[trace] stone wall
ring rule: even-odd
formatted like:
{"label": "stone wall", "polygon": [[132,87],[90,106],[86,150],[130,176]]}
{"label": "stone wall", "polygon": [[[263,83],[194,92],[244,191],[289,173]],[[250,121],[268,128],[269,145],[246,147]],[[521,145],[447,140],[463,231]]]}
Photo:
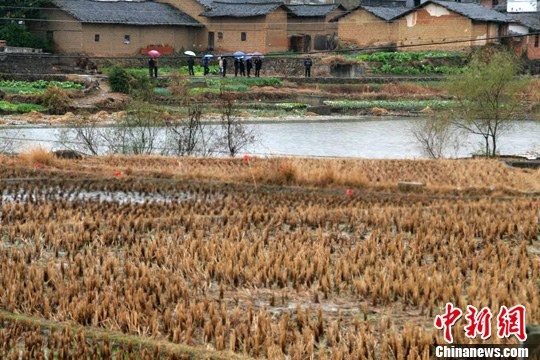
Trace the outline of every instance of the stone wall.
{"label": "stone wall", "polygon": [[0,53],[0,73],[7,74],[19,74],[38,75],[51,74],[74,73],[82,73],[85,71],[78,65],[81,61],[81,57],[68,57],[46,54],[3,53]]}

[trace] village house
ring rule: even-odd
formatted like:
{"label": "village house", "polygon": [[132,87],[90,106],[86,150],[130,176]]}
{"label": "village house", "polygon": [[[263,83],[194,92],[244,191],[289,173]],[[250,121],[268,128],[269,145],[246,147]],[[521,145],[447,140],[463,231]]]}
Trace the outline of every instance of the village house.
{"label": "village house", "polygon": [[540,12],[534,12],[532,13],[513,13],[507,15],[514,21],[509,26],[509,34],[520,35],[508,39],[508,43],[515,49],[518,55],[526,56],[529,60],[540,60]]}
{"label": "village house", "polygon": [[338,44],[337,34],[338,30],[337,22],[332,21],[347,11],[341,4],[294,4],[285,6],[289,9],[287,28],[288,44],[289,50],[300,52],[308,52],[312,50],[332,50],[336,48]]}
{"label": "village house", "polygon": [[396,46],[411,50],[452,49],[462,49],[467,47],[484,45],[488,43],[498,42],[497,37],[506,32],[509,18],[505,15],[476,3],[461,3],[452,1],[430,0],[412,8],[404,6],[369,6],[361,5],[347,13],[337,18],[338,24],[338,37],[343,43],[360,47],[385,46]]}
{"label": "village house", "polygon": [[[509,19],[506,15],[476,3],[471,3],[437,0],[429,0],[411,9],[404,6],[360,6],[337,18],[338,24],[338,36],[343,43],[360,47],[368,47],[380,45],[398,46],[405,50],[460,49],[498,42],[498,37],[506,32]],[[362,27],[362,31],[357,30]]]}
{"label": "village house", "polygon": [[509,37],[505,39],[505,43],[516,51],[518,55],[526,57],[531,60],[540,60],[540,12],[537,10],[540,9],[540,0],[537,4],[536,11],[529,11],[532,9],[526,9],[526,11],[514,12],[508,12],[507,3],[506,1],[497,1],[497,3],[486,4],[486,6],[491,6],[496,10],[506,14],[510,21],[508,28],[508,33]]}
{"label": "village house", "polygon": [[84,0],[51,0],[52,6],[48,9],[42,11],[43,21],[29,23],[29,29],[39,35],[46,38],[54,43],[56,52],[84,54],[95,56],[117,56],[138,54],[150,48],[157,48],[166,53],[170,53],[184,49],[192,49],[195,45],[193,39],[196,39],[203,25],[193,18],[180,10],[169,5],[150,1],[106,1]]}
{"label": "village house", "polygon": [[399,15],[393,20],[396,24],[398,46],[410,46],[412,50],[453,49],[459,49],[499,42],[498,37],[505,34],[509,20],[505,15],[476,3],[472,3],[437,0],[430,0]]}
{"label": "village house", "polygon": [[305,52],[315,49],[325,50],[337,44],[337,24],[330,21],[335,17],[344,12],[345,8],[338,4],[312,3],[272,0],[158,0],[171,4],[195,18],[205,26],[204,33],[197,39],[200,51],[210,49],[220,52],[230,52],[238,50],[250,52],[257,51],[265,53],[272,52],[294,51]]}

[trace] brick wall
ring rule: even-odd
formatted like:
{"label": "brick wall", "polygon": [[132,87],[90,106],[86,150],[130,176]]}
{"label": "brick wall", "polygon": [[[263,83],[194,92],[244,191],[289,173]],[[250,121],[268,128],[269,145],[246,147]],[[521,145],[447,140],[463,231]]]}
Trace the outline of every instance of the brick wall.
{"label": "brick wall", "polygon": [[[170,45],[175,51],[186,50],[191,50],[196,48],[194,41],[200,30],[196,28],[188,27],[175,27],[159,26],[149,27],[114,25],[102,25],[84,24],[82,35],[82,52],[96,56],[115,56],[134,55],[139,54],[141,49],[145,48],[149,45]],[[123,40],[126,35],[130,36],[130,41],[128,45]],[[99,41],[95,41],[96,35],[99,35]]]}
{"label": "brick wall", "polygon": [[80,53],[82,50],[82,24],[73,17],[58,9],[50,9],[42,12],[44,18],[51,21],[35,22],[29,22],[29,29],[38,36],[44,39],[50,39],[50,35],[52,34],[55,45],[55,51],[69,53]]}
{"label": "brick wall", "polygon": [[[387,22],[375,16],[364,10],[359,9],[339,19],[338,24],[338,34],[341,42],[363,47],[388,45],[386,44],[409,45],[427,44],[420,46],[412,46],[406,49],[415,50],[422,50],[445,49],[450,50],[485,45],[490,37],[496,37],[500,29],[496,23],[474,22],[466,17],[448,10],[435,4],[428,4],[423,7],[391,22]],[[470,38],[472,41],[444,44],[428,45],[432,43],[459,41]]]}
{"label": "brick wall", "polygon": [[536,34],[537,35],[530,35],[525,38],[525,42],[527,50],[527,55],[528,59],[533,60],[540,60],[540,35]]}
{"label": "brick wall", "polygon": [[34,75],[39,79],[45,74],[80,73],[84,72],[76,67],[81,57],[61,57],[56,55],[42,54],[0,54],[0,73],[7,74],[23,74],[31,76]]}
{"label": "brick wall", "polygon": [[359,9],[339,19],[338,24],[338,37],[341,42],[347,44],[352,44],[363,47],[387,45],[396,42],[396,34],[397,24],[385,21],[362,9]]}
{"label": "brick wall", "polygon": [[[200,15],[204,11],[204,7],[196,0],[156,0],[157,2],[166,3],[171,5],[179,9],[185,13],[189,15],[204,25],[208,24],[208,18],[204,17]],[[196,44],[195,48],[201,51],[207,49],[208,43],[208,29],[205,27],[199,31],[195,39]]]}
{"label": "brick wall", "polygon": [[[207,28],[209,32],[214,32],[215,40],[215,50],[218,52],[232,52],[237,51],[252,52],[256,51],[266,53],[271,52],[286,51],[288,47],[287,34],[287,13],[282,9],[278,9],[266,16],[243,18],[208,18]],[[245,33],[245,41],[242,41],[242,33]]]}
{"label": "brick wall", "polygon": [[[149,45],[169,45],[177,50],[184,49],[196,49],[196,41],[202,29],[193,27],[167,26],[137,26],[106,24],[82,24],[72,17],[59,9],[51,9],[42,12],[45,18],[53,21],[31,22],[30,30],[44,39],[52,37],[55,47],[55,52],[73,54],[88,54],[94,56],[126,56],[139,54],[141,48],[145,48]],[[130,35],[129,45],[124,42],[124,35]],[[96,42],[96,35],[100,37]]]}

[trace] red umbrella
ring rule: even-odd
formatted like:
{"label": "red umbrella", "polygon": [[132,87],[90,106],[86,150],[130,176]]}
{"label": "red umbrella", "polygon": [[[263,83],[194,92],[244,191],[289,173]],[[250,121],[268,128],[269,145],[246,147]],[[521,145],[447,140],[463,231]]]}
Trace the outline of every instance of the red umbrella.
{"label": "red umbrella", "polygon": [[161,56],[161,53],[159,51],[155,50],[150,50],[148,53],[149,56],[153,58],[155,58]]}

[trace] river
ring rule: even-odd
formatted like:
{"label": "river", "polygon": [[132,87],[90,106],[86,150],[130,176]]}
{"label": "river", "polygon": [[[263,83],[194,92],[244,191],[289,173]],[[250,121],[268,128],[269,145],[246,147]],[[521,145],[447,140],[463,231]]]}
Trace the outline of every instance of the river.
{"label": "river", "polygon": [[[258,136],[256,141],[241,152],[256,155],[324,156],[341,157],[409,159],[425,157],[412,132],[413,122],[418,121],[418,118],[362,117],[353,121],[308,121],[251,123],[247,125]],[[522,154],[540,153],[540,121],[523,121],[514,124],[512,128],[499,137],[499,150],[501,154],[523,155]],[[17,143],[18,150],[38,145],[53,149],[62,148],[57,142],[61,128],[47,127],[25,127],[7,130],[11,136],[26,139]],[[458,139],[458,145],[450,147],[447,152],[448,157],[462,157],[469,156],[482,147],[482,137],[462,133]],[[215,128],[217,125],[208,125],[207,128]]]}

